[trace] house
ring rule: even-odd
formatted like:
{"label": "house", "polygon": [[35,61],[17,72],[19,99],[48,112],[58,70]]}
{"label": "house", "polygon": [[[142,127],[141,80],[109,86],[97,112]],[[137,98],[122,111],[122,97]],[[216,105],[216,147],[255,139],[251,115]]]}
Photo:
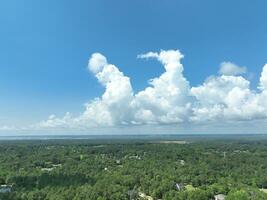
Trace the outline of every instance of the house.
{"label": "house", "polygon": [[226,196],[222,194],[217,194],[219,195],[215,195],[214,198],[216,200],[225,200]]}
{"label": "house", "polygon": [[12,191],[12,185],[1,185],[0,188],[0,193],[8,193]]}
{"label": "house", "polygon": [[55,168],[41,168],[41,171],[49,172],[53,170]]}
{"label": "house", "polygon": [[53,168],[62,167],[62,164],[52,164],[52,166]]}
{"label": "house", "polygon": [[53,171],[53,170],[62,166],[62,164],[50,164],[49,162],[50,167],[51,165],[52,167],[41,168],[41,171],[48,172]]}

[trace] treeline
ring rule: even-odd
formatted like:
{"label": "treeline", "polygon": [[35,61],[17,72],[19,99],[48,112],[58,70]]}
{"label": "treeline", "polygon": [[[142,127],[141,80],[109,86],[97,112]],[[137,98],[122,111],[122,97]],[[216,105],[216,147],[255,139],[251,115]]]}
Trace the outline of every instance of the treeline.
{"label": "treeline", "polygon": [[[267,188],[267,141],[205,141],[185,144],[137,143],[128,143],[109,144],[104,142],[94,143],[86,142],[48,141],[43,143],[38,142],[0,143],[0,185],[7,185],[12,188],[12,192],[0,193],[0,199],[6,200],[10,199],[15,200],[95,200],[143,199],[145,194],[155,199],[178,200],[211,200],[218,194],[225,194],[227,200],[262,200],[267,199],[267,194],[259,189]],[[177,184],[182,187],[177,189]]]}

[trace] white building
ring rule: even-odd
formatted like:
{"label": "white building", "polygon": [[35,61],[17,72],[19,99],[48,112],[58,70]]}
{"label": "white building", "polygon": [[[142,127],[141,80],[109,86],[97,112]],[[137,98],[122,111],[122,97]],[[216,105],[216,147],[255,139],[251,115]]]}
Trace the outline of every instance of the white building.
{"label": "white building", "polygon": [[217,194],[219,195],[215,195],[214,198],[216,200],[225,200],[226,196],[222,194]]}

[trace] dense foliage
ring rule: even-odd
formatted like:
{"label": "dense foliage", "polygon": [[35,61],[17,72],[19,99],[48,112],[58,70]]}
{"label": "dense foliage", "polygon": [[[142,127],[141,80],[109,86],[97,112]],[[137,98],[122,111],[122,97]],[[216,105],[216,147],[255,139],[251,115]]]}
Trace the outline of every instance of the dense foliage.
{"label": "dense foliage", "polygon": [[[267,194],[259,190],[267,187],[267,141],[200,141],[183,144],[152,142],[136,142],[116,143],[101,141],[93,143],[89,141],[50,141],[42,142],[38,141],[10,142],[1,142],[0,147],[0,184],[12,185],[12,192],[6,193],[0,193],[0,199],[29,200],[87,200],[146,199],[148,195],[155,199],[180,200],[212,200],[216,194],[227,194],[227,200],[259,200],[267,199]],[[176,183],[182,186],[181,190],[177,190]]]}

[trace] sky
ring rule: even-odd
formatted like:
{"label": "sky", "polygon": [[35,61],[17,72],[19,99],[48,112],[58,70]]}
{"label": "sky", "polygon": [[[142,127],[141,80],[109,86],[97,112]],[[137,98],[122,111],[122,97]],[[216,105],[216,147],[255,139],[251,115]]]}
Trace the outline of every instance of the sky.
{"label": "sky", "polygon": [[111,133],[259,133],[267,133],[266,121],[267,111],[265,85],[267,76],[263,68],[267,61],[267,24],[266,1],[262,0],[253,1],[243,0],[232,1],[228,0],[223,1],[205,0],[201,1],[185,0],[139,0],[133,1],[117,0],[113,1],[103,0],[82,0],[74,1],[66,0],[48,1],[34,0],[5,0],[0,3],[0,134],[19,133],[43,133],[47,134],[82,133],[90,134]]}

